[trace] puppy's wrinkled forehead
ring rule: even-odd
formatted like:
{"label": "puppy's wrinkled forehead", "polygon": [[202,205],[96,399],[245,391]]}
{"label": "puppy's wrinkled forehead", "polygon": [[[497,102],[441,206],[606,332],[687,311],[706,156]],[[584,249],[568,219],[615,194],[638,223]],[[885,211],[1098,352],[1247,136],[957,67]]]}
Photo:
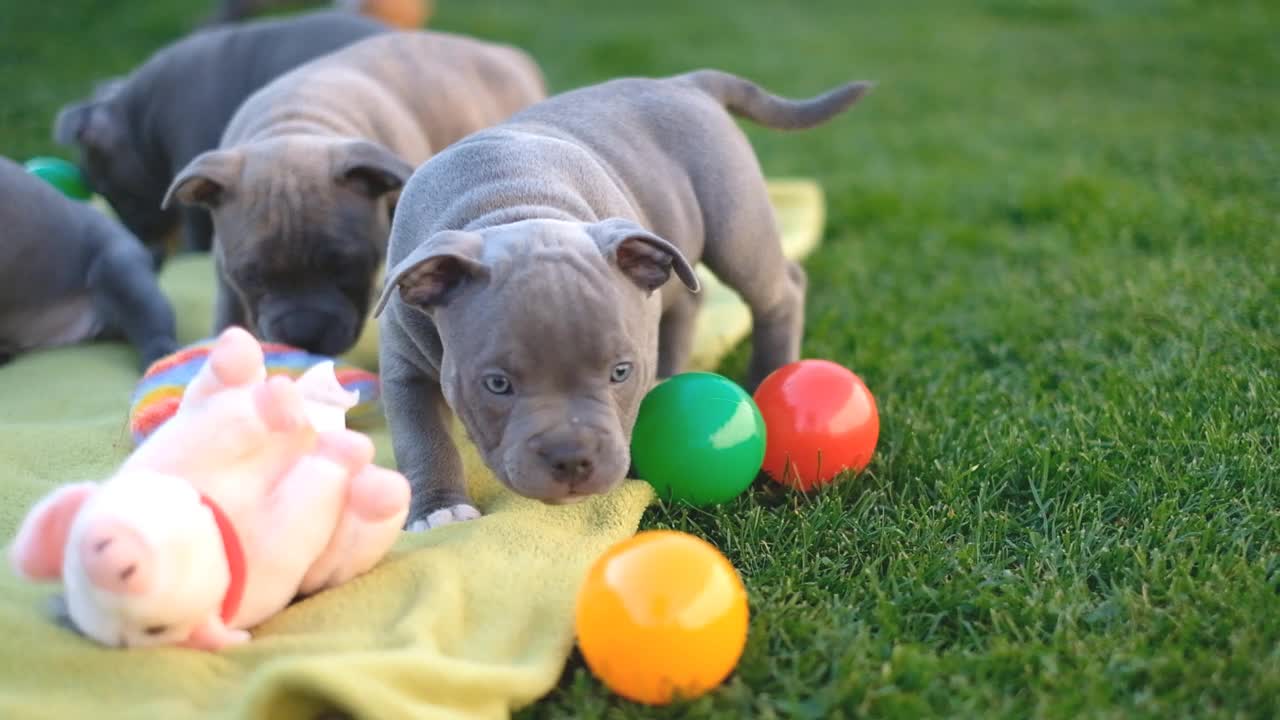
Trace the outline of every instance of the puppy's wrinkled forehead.
{"label": "puppy's wrinkled forehead", "polygon": [[259,237],[287,235],[301,227],[314,223],[329,211],[326,200],[333,192],[328,155],[307,147],[305,143],[295,143],[284,140],[260,144],[254,152],[246,154],[240,180],[241,185],[234,193],[242,215],[253,220],[252,231]]}
{"label": "puppy's wrinkled forehead", "polygon": [[385,247],[363,247],[368,244],[370,209],[367,202],[355,197],[345,197],[336,191],[330,173],[328,157],[309,158],[300,151],[256,155],[247,157],[242,177],[243,191],[237,194],[237,206],[224,241],[230,247],[253,248],[252,261],[266,272],[276,265],[286,271],[309,265],[322,269],[342,262],[346,253],[351,261],[363,261],[367,252],[383,252]]}
{"label": "puppy's wrinkled forehead", "polygon": [[580,364],[605,367],[617,361],[617,355],[626,350],[627,326],[624,309],[624,288],[590,236],[580,228],[567,223],[562,226],[515,228],[488,240],[485,259],[492,271],[488,294],[499,301],[492,321],[495,332],[514,341],[503,346],[517,349],[525,358],[509,358],[527,366],[552,367],[570,357]]}

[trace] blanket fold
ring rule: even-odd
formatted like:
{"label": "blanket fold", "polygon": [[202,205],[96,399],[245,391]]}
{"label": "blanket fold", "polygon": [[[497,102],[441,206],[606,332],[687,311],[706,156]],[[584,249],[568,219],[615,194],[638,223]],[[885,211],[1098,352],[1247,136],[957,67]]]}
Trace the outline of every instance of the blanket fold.
{"label": "blanket fold", "polygon": [[[357,718],[502,718],[549,692],[557,682],[573,644],[573,600],[588,565],[610,545],[634,533],[652,494],[647,484],[633,480],[610,494],[567,507],[546,506],[500,489],[469,445],[464,444],[465,471],[484,518],[419,534],[406,533],[380,567],[346,585],[299,602],[256,629],[254,642],[215,655],[182,649],[124,650],[100,648],[59,624],[48,608],[59,587],[22,582],[6,566],[0,575],[0,716],[6,720],[249,718],[269,720],[311,719],[333,710]],[[129,400],[138,378],[132,352],[123,344],[102,343],[30,354],[0,369],[0,521],[6,548],[24,514],[39,497],[61,483],[105,478],[133,447],[128,424]],[[694,366],[709,370],[750,331],[749,315],[737,297],[700,267],[706,298],[699,321]],[[208,257],[184,257],[170,263],[161,280],[178,313],[180,341],[188,343],[208,336],[213,266]],[[808,180],[772,180],[770,187],[789,258],[803,258],[817,245],[824,219],[822,190]],[[347,359],[372,370],[376,361],[376,324],[372,323]],[[395,465],[385,426],[359,427],[376,440],[379,463]]]}

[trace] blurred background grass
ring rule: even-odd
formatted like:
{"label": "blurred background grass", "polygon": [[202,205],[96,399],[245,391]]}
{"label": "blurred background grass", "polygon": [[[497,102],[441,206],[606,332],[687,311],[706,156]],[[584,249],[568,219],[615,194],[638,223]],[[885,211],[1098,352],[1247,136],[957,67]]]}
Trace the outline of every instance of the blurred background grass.
{"label": "blurred background grass", "polygon": [[[762,489],[712,512],[655,507],[643,524],[698,532],[723,547],[747,580],[754,612],[751,639],[739,671],[720,692],[691,704],[654,712],[614,700],[574,659],[557,693],[527,711],[528,717],[880,717],[1275,716],[1280,695],[1280,378],[1280,3],[1258,0],[998,0],[621,2],[440,0],[430,26],[516,43],[539,58],[555,91],[629,74],[669,74],[707,65],[743,74],[779,93],[801,97],[850,79],[874,79],[878,89],[850,113],[819,129],[793,135],[746,126],[768,174],[814,176],[829,193],[827,244],[807,263],[811,275],[806,355],[834,359],[856,369],[879,397],[883,426],[879,455],[866,475],[809,499]],[[0,155],[64,154],[48,137],[55,110],[193,27],[210,9],[204,3],[0,0]],[[740,375],[746,352],[738,350],[723,371]]]}

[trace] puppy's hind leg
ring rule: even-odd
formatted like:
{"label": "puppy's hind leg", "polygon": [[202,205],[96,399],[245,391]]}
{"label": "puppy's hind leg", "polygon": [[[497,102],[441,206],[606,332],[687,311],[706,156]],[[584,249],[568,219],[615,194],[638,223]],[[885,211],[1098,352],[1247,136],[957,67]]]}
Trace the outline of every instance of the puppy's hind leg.
{"label": "puppy's hind leg", "polygon": [[804,269],[784,256],[779,232],[766,189],[762,181],[753,202],[743,202],[732,215],[733,219],[717,229],[719,236],[708,235],[704,261],[716,276],[739,294],[749,307],[752,318],[752,353],[745,387],[752,392],[768,374],[782,366],[799,359],[803,334],[807,278]]}
{"label": "puppy's hind leg", "polygon": [[151,256],[141,245],[129,238],[130,242],[104,248],[91,265],[87,279],[94,306],[109,331],[122,333],[140,354],[140,366],[145,370],[153,362],[177,349],[175,315],[172,307],[160,288],[153,273]]}
{"label": "puppy's hind leg", "polygon": [[663,314],[660,322],[657,375],[657,379],[664,379],[684,371],[692,351],[695,338],[697,313],[701,303],[701,296],[689,292],[682,286],[670,290],[680,294],[677,300]]}
{"label": "puppy's hind leg", "polygon": [[752,305],[753,325],[753,350],[746,386],[752,391],[773,371],[800,358],[804,328],[807,275],[801,266],[784,258],[779,258],[779,268],[776,272],[775,285],[772,291],[773,301]]}

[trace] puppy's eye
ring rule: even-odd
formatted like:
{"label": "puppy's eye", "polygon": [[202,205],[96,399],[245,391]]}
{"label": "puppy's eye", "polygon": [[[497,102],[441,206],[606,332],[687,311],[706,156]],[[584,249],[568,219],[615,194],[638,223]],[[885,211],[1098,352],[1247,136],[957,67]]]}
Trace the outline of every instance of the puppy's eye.
{"label": "puppy's eye", "polygon": [[616,384],[624,382],[629,378],[632,372],[633,366],[632,362],[622,362],[617,364],[612,368],[610,377],[611,381]]}
{"label": "puppy's eye", "polygon": [[512,393],[512,386],[511,382],[506,376],[499,374],[490,374],[483,377],[483,384],[488,391],[496,395],[506,395]]}
{"label": "puppy's eye", "polygon": [[156,636],[161,635],[168,631],[170,626],[161,624],[159,625],[154,625],[146,627],[143,632],[150,636]]}

